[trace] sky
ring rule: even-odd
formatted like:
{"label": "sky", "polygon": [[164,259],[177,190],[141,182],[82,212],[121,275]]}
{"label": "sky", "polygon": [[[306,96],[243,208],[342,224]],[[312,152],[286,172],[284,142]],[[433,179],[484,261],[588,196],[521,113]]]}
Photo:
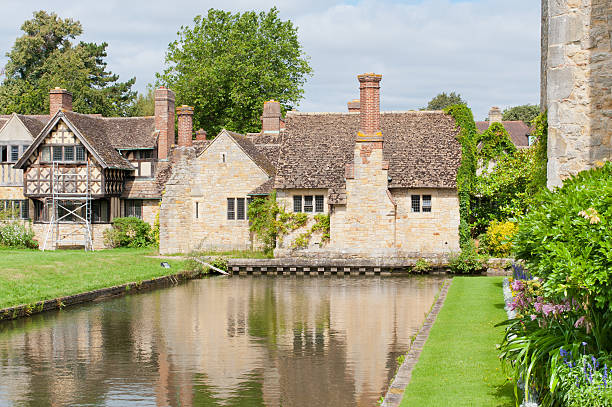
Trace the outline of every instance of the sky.
{"label": "sky", "polygon": [[299,38],[314,72],[305,85],[305,94],[297,109],[301,111],[346,111],[348,101],[358,97],[358,74],[368,72],[382,73],[381,92],[381,110],[412,110],[426,106],[428,101],[440,92],[459,92],[473,110],[476,120],[484,120],[491,106],[508,107],[539,102],[540,45],[540,2],[533,0],[309,0],[230,0],[220,1],[198,0],[165,1],[149,0],[48,1],[36,0],[0,0],[0,67],[7,63],[6,53],[22,33],[19,26],[37,10],[55,11],[62,18],[70,17],[82,23],[84,32],[77,40],[108,44],[108,68],[120,76],[120,80],[136,77],[136,90],[143,92],[148,84],[155,82],[155,73],[163,71],[165,54],[169,43],[176,39],[181,26],[193,25],[193,18],[199,14],[204,16],[211,7],[235,12],[250,10],[266,11],[276,5],[283,20],[291,20],[298,29]]}

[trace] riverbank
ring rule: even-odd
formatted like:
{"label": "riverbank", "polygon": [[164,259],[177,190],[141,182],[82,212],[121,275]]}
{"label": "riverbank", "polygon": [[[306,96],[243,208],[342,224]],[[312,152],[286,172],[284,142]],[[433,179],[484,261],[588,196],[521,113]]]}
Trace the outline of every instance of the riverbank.
{"label": "riverbank", "polygon": [[507,381],[501,370],[501,365],[497,355],[496,344],[500,342],[503,335],[503,328],[493,326],[506,318],[502,290],[503,277],[455,277],[444,304],[431,331],[420,357],[412,373],[412,379],[405,392],[400,406],[500,406],[509,407],[514,405],[512,384]]}
{"label": "riverbank", "polygon": [[26,304],[34,304],[42,301],[84,293],[100,289],[122,285],[127,283],[144,281],[181,272],[185,266],[185,261],[181,259],[172,259],[164,260],[172,267],[166,268],[160,267],[160,260],[146,256],[156,254],[152,248],[137,249],[120,248],[93,252],[76,251],[58,251],[18,250],[6,249],[0,250],[0,309]]}

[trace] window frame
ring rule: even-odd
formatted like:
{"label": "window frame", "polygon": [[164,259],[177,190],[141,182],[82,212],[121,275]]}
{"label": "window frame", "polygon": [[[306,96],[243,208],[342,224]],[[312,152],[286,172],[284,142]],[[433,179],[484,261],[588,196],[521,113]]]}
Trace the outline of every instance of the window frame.
{"label": "window frame", "polygon": [[143,220],[142,215],[143,199],[126,199],[122,202],[124,202],[124,217],[136,217]]}
{"label": "window frame", "polygon": [[324,199],[324,195],[315,195],[315,199],[314,210],[315,213],[324,213],[325,211]]}
{"label": "window frame", "polygon": [[236,220],[236,209],[235,198],[227,198],[227,209],[226,214],[227,220]]}
{"label": "window frame", "polygon": [[417,194],[411,194],[411,213],[421,213],[421,195]]}
{"label": "window frame", "polygon": [[314,211],[314,196],[312,195],[304,195],[303,198],[303,212],[308,213],[313,213]]}
{"label": "window frame", "polygon": [[236,220],[246,220],[246,205],[245,198],[241,197],[243,198],[236,198]]}
{"label": "window frame", "polygon": [[[431,213],[432,211],[433,204],[432,203],[432,195],[425,195],[425,194],[421,196],[421,212],[426,213]],[[427,196],[428,200],[425,200]],[[428,205],[426,205],[426,202],[428,202]]]}
{"label": "window frame", "polygon": [[[80,144],[68,144],[64,145],[56,144],[46,144],[41,147],[40,154],[40,161],[44,163],[76,163],[74,164],[85,163],[87,160],[87,155],[85,147]],[[66,149],[71,149],[72,159],[66,159]],[[77,158],[82,155],[82,159]],[[61,157],[58,159],[55,157]]]}
{"label": "window frame", "polygon": [[303,211],[303,199],[302,195],[293,195],[293,212],[296,213],[302,213]]}

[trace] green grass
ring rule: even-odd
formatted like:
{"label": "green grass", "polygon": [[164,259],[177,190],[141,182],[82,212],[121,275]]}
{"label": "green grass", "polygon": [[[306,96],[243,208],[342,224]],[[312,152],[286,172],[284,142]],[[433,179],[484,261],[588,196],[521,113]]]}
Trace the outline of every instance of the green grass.
{"label": "green grass", "polygon": [[160,260],[144,256],[155,254],[154,249],[115,249],[92,252],[59,250],[43,252],[36,250],[2,249],[0,255],[0,309],[16,305],[31,304],[36,302],[131,282],[137,282],[182,271],[184,262],[180,260],[166,260],[171,266],[170,270],[160,267]]}
{"label": "green grass", "polygon": [[495,328],[495,324],[506,319],[506,314],[503,308],[502,277],[455,277],[451,286],[444,304],[431,331],[418,362],[413,371],[411,381],[405,391],[401,406],[488,406],[514,406],[513,387],[501,370],[501,365],[497,355],[496,344],[502,340],[503,328]]}

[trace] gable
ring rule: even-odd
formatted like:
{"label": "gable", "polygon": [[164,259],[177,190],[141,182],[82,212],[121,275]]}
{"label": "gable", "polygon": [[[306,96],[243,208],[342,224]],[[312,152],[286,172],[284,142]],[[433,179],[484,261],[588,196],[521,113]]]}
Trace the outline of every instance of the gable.
{"label": "gable", "polygon": [[9,144],[13,142],[16,144],[29,144],[33,141],[34,137],[18,117],[17,115],[12,115],[11,117],[0,130],[0,142],[5,144]]}

